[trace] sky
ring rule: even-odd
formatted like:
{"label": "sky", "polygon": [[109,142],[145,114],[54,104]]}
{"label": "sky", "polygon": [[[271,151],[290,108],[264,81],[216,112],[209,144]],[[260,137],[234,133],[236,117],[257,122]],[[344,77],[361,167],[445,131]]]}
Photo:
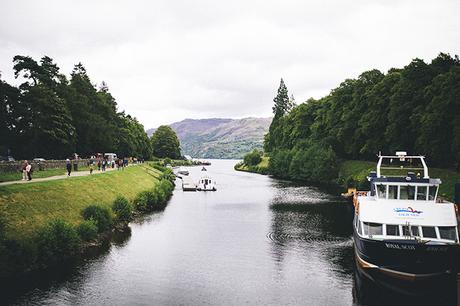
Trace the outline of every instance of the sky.
{"label": "sky", "polygon": [[376,68],[384,72],[393,67],[402,67],[417,57],[429,62],[440,53],[460,54],[460,0],[302,0],[255,1],[247,0],[132,1],[2,0],[0,4],[0,69],[2,78],[12,84],[20,83],[14,79],[12,58],[16,55],[28,55],[38,60],[44,55],[50,56],[67,76],[71,73],[74,64],[82,62],[94,84],[106,82],[120,109],[138,118],[146,129],[190,118],[235,118],[271,116],[273,100],[282,77],[298,103],[324,96],[347,78],[356,78],[364,71]]}

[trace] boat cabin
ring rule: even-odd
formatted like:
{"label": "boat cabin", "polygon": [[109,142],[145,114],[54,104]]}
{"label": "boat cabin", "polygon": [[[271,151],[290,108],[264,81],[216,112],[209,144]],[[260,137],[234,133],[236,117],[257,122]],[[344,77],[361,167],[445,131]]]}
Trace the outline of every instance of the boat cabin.
{"label": "boat cabin", "polygon": [[[438,199],[438,190],[442,180],[429,178],[428,170],[423,156],[407,156],[405,152],[397,152],[397,156],[380,156],[376,171],[371,172],[368,178],[370,185],[370,192],[358,192],[354,199],[355,209],[354,227],[361,237],[380,240],[397,239],[412,239],[450,243],[458,243],[457,220],[455,208],[452,203]],[[390,160],[390,164],[395,164],[395,160],[402,162],[410,161],[411,165],[410,170],[422,170],[423,174],[410,171],[405,175],[384,177],[382,164],[385,159]],[[384,168],[394,173],[400,173],[408,169],[399,165]],[[414,168],[415,161],[421,162],[422,168]]]}

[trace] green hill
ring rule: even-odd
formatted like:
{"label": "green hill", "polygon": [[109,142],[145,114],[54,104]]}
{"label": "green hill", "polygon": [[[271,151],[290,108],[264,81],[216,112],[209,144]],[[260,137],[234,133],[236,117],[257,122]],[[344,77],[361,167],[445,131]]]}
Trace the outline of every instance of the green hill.
{"label": "green hill", "polygon": [[[272,119],[270,118],[255,118],[233,119],[212,118],[210,119],[186,119],[182,121],[171,124],[171,128],[176,132],[180,140],[182,149],[182,154],[191,156],[195,158],[223,158],[227,159],[234,158],[242,158],[244,154],[256,148],[263,149],[263,137],[267,132]],[[150,135],[156,130],[152,129],[146,132]]]}

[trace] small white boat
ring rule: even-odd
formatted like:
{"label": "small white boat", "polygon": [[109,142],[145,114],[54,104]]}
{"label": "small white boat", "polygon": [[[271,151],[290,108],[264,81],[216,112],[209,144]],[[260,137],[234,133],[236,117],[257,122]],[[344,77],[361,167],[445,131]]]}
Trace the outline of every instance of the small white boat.
{"label": "small white boat", "polygon": [[215,181],[208,176],[209,175],[204,174],[200,179],[197,185],[197,190],[200,191],[216,191],[216,185]]}
{"label": "small white boat", "polygon": [[184,167],[180,167],[178,171],[178,174],[187,176],[188,174],[189,176],[189,171],[185,168]]}

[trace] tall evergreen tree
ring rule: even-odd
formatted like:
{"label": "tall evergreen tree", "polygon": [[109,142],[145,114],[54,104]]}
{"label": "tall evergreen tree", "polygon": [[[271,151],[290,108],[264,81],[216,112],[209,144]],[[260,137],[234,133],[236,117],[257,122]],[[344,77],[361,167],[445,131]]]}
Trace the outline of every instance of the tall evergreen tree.
{"label": "tall evergreen tree", "polygon": [[47,57],[43,57],[40,64],[29,57],[17,56],[13,59],[15,63],[14,68],[16,77],[22,75],[27,81],[20,85],[22,106],[21,110],[23,113],[21,117],[23,122],[18,124],[19,129],[17,134],[19,142],[16,149],[20,156],[29,157],[45,156],[49,158],[63,158],[71,154],[75,149],[75,130],[73,126],[71,116],[65,100],[58,96],[57,92],[59,68],[53,62],[51,58]]}
{"label": "tall evergreen tree", "polygon": [[288,90],[285,84],[283,79],[281,78],[279,87],[276,95],[274,99],[274,105],[272,109],[274,114],[274,117],[269,128],[269,132],[266,136],[264,140],[264,148],[266,152],[270,152],[275,145],[275,140],[280,138],[279,131],[278,132],[279,122],[282,117],[286,114],[292,109],[293,105],[290,100],[288,94]]}

